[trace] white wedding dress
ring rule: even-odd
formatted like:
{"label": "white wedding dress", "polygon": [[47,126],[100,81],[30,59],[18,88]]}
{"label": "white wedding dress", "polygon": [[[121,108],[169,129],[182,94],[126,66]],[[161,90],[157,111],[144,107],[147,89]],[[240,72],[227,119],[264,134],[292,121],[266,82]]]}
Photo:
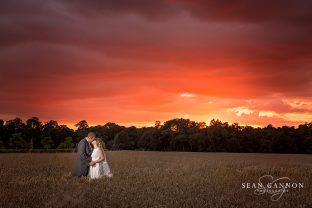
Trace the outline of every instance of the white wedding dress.
{"label": "white wedding dress", "polygon": [[[114,176],[113,175],[110,170],[105,153],[104,152],[104,157],[105,157],[104,161],[100,162],[101,163],[97,163],[93,166],[90,166],[89,171],[89,176],[92,180],[93,179],[99,178],[105,176],[110,177]],[[100,155],[100,148],[95,148],[92,153],[91,158],[92,156],[92,161],[97,160],[99,159]]]}

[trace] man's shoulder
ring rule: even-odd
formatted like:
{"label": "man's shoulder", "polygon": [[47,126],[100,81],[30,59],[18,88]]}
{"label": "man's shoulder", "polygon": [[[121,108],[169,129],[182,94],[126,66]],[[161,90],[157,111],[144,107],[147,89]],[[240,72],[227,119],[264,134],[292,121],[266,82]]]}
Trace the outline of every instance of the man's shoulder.
{"label": "man's shoulder", "polygon": [[80,144],[84,143],[84,145],[87,141],[86,138],[84,138],[80,140],[79,143]]}

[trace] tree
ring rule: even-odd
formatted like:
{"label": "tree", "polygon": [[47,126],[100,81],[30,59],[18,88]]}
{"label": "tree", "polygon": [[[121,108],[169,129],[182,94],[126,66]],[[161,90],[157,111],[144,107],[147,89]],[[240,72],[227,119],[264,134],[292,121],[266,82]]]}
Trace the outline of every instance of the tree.
{"label": "tree", "polygon": [[6,129],[11,133],[15,133],[23,131],[24,127],[25,129],[25,124],[23,122],[20,118],[16,117],[15,119],[7,121],[5,125]]}
{"label": "tree", "polygon": [[85,130],[89,128],[89,126],[86,120],[83,120],[79,121],[76,125],[75,123],[75,128],[76,126],[78,130]]}
{"label": "tree", "polygon": [[11,146],[12,146],[16,149],[25,149],[27,147],[27,143],[23,138],[21,133],[16,133],[11,135],[13,136],[10,138],[10,142]]}
{"label": "tree", "polygon": [[29,119],[26,121],[26,127],[29,128],[34,129],[41,130],[42,124],[39,119],[38,117],[33,117]]}
{"label": "tree", "polygon": [[0,140],[0,149],[4,149],[5,147],[5,146],[2,140]]}
{"label": "tree", "polygon": [[76,132],[79,138],[81,139],[87,136],[88,132],[89,126],[86,120],[83,120],[79,121],[76,125],[75,123],[75,127],[77,127],[77,131]]}
{"label": "tree", "polygon": [[160,129],[161,127],[161,122],[160,121],[156,121],[155,123],[155,127],[156,129]]}
{"label": "tree", "polygon": [[53,140],[54,144],[55,145],[57,146],[61,141],[64,137],[59,137],[59,134],[60,128],[57,122],[58,121],[50,120],[43,125],[42,130],[42,137],[49,137]]}
{"label": "tree", "polygon": [[59,127],[58,122],[53,120],[51,120],[47,122],[43,125],[43,134],[47,136],[51,136],[52,133],[53,135],[53,131]]}
{"label": "tree", "polygon": [[185,151],[189,151],[190,149],[189,143],[188,140],[188,136],[185,134],[180,134],[175,137],[176,145],[175,143],[176,147],[176,150]]}
{"label": "tree", "polygon": [[203,129],[207,127],[206,123],[204,122],[199,122],[198,125],[199,129]]}
{"label": "tree", "polygon": [[296,153],[297,151],[297,147],[295,139],[295,135],[294,137],[293,132],[294,129],[287,127],[283,126],[285,127],[279,128],[279,132],[275,135],[274,136],[272,140],[272,148],[273,152],[280,153]]}
{"label": "tree", "polygon": [[40,141],[42,137],[42,124],[39,119],[40,118],[34,117],[32,117],[26,121],[26,125],[24,130],[23,132],[25,136],[26,140],[26,142],[31,143],[32,143],[35,148],[39,148],[41,145],[41,141]]}
{"label": "tree", "polygon": [[58,147],[58,149],[69,149],[74,148],[75,145],[74,145],[72,137],[67,137],[63,140],[65,141],[61,143]]}
{"label": "tree", "polygon": [[134,141],[131,140],[126,131],[122,130],[122,131],[115,135],[114,142],[114,148],[117,149],[123,149],[128,150],[133,149],[134,145]]}
{"label": "tree", "polygon": [[0,140],[2,145],[1,148],[4,148],[4,142],[1,140],[4,139],[6,135],[5,134],[4,121],[0,119]]}
{"label": "tree", "polygon": [[297,128],[285,126],[276,128],[271,125],[261,128],[256,128],[249,126],[240,126],[236,123],[230,125],[226,122],[224,123],[219,120],[211,120],[209,127],[203,122],[197,122],[181,118],[168,120],[163,125],[158,121],[155,122],[155,126],[138,128],[134,126],[128,127],[121,126],[115,123],[109,122],[104,125],[90,126],[84,119],[76,124],[77,130],[73,130],[64,125],[60,125],[54,120],[46,122],[43,126],[38,117],[32,117],[27,120],[25,124],[19,117],[5,122],[0,119],[0,148],[4,148],[8,147],[15,148],[73,148],[78,141],[86,135],[88,131],[92,131],[105,142],[108,149],[131,149],[142,148],[146,150],[169,151],[214,151],[237,152],[263,152],[286,153],[312,153],[312,123],[301,124]]}
{"label": "tree", "polygon": [[202,133],[194,133],[189,136],[189,140],[188,140],[191,152],[192,151],[204,151],[205,149],[205,138],[206,138],[204,134]]}
{"label": "tree", "polygon": [[50,137],[44,137],[41,141],[41,143],[44,149],[48,149],[52,148],[54,144],[52,138]]}
{"label": "tree", "polygon": [[140,138],[138,142],[138,147],[143,148],[146,150],[163,150],[164,141],[160,131],[158,129],[150,128],[150,129],[145,131]]}
{"label": "tree", "polygon": [[64,138],[69,137],[76,138],[76,132],[69,128],[65,125],[58,125],[58,123],[56,121],[52,120],[48,122],[43,126],[43,137],[51,137],[54,143],[54,144],[53,148],[57,148],[64,140]]}
{"label": "tree", "polygon": [[173,119],[165,122],[163,126],[161,127],[164,129],[171,130],[172,132],[181,133],[187,133],[188,129],[192,127],[195,123],[194,121],[194,123],[188,119],[185,119],[181,118],[179,119]]}
{"label": "tree", "polygon": [[310,154],[312,154],[312,136],[309,136],[305,137],[305,138],[303,142],[304,148],[304,152]]}
{"label": "tree", "polygon": [[137,145],[138,139],[139,141],[139,136],[137,128],[135,126],[131,126],[123,130],[128,134],[128,135],[130,143],[131,143],[131,147],[129,148],[134,149],[135,149],[135,148]]}
{"label": "tree", "polygon": [[230,138],[229,127],[227,123],[223,123],[220,121],[216,120],[212,120],[210,125],[207,129],[206,134],[207,132],[207,137],[210,139],[209,144],[212,144],[208,147],[208,151],[226,151],[226,144],[228,139]]}
{"label": "tree", "polygon": [[113,140],[116,134],[125,129],[125,127],[117,125],[116,123],[109,122],[107,123],[103,126],[105,130],[105,135],[107,136],[108,140]]}

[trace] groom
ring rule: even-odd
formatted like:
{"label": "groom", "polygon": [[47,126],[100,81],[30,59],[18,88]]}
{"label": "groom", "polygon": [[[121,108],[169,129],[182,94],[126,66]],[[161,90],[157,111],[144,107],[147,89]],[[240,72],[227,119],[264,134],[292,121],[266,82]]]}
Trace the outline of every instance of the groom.
{"label": "groom", "polygon": [[86,138],[82,139],[78,144],[77,154],[76,169],[76,173],[75,175],[79,177],[83,176],[87,176],[89,168],[89,166],[92,166],[93,164],[91,161],[91,157],[92,151],[91,142],[94,141],[95,137],[95,133],[91,132],[89,132]]}

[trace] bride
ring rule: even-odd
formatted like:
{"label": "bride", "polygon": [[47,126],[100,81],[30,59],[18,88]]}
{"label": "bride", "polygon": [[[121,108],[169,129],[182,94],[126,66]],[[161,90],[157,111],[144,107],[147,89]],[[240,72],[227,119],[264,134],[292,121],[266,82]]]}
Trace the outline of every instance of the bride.
{"label": "bride", "polygon": [[94,148],[91,156],[92,158],[92,163],[95,165],[90,166],[89,171],[89,177],[92,179],[103,177],[103,176],[112,177],[113,175],[110,170],[109,165],[108,166],[106,155],[104,151],[104,143],[101,139],[97,138],[92,142],[92,144]]}

